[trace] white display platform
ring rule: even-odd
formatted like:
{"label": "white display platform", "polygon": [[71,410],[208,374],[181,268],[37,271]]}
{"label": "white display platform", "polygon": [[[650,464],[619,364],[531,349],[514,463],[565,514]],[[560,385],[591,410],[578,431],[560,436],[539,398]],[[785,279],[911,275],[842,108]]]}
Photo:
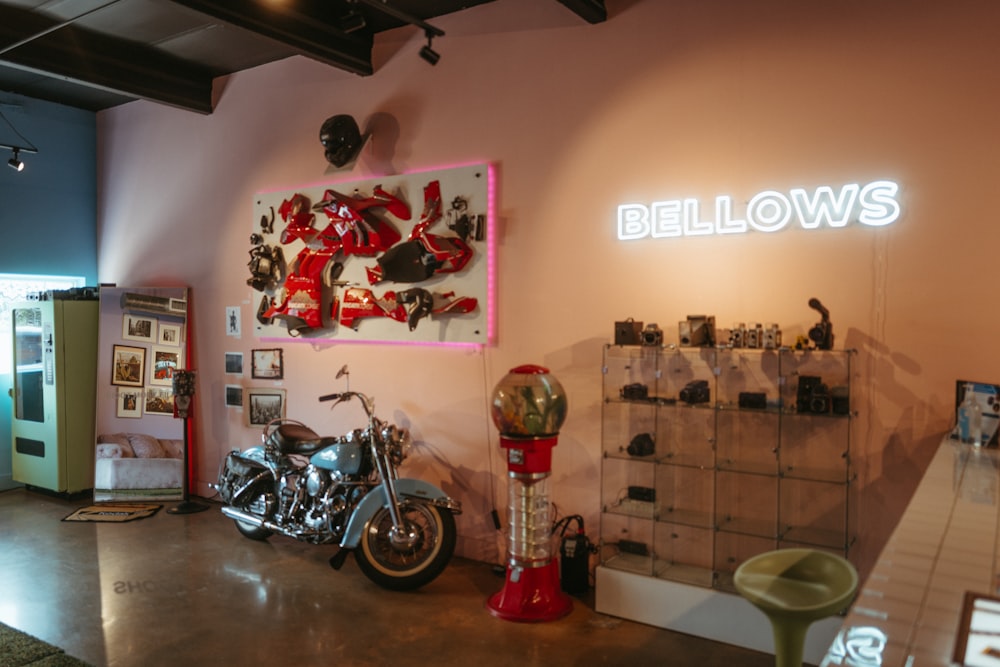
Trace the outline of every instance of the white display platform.
{"label": "white display platform", "polygon": [[[771,626],[766,616],[747,601],[738,595],[598,566],[596,570],[595,605],[597,612],[772,654],[774,650]],[[812,623],[806,638],[803,660],[814,665],[821,663],[842,625],[843,617],[838,615]]]}

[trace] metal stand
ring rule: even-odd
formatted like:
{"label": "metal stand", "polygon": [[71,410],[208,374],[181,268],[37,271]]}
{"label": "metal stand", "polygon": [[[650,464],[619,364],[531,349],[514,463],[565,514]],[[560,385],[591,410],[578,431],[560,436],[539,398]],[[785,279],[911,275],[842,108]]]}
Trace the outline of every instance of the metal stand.
{"label": "metal stand", "polygon": [[168,514],[189,514],[204,511],[209,509],[208,505],[198,502],[189,500],[188,481],[188,418],[184,417],[183,438],[184,446],[183,457],[182,486],[183,500],[177,505],[166,510]]}

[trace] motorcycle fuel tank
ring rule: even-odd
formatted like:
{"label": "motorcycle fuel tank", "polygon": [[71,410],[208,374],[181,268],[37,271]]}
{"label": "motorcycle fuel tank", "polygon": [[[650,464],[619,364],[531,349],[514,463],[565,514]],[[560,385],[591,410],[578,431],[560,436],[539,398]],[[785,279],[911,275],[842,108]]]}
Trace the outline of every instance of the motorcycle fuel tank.
{"label": "motorcycle fuel tank", "polygon": [[362,447],[356,442],[346,442],[332,445],[318,452],[311,457],[310,462],[313,466],[324,469],[338,472],[347,475],[354,475],[359,473],[362,465],[363,453]]}

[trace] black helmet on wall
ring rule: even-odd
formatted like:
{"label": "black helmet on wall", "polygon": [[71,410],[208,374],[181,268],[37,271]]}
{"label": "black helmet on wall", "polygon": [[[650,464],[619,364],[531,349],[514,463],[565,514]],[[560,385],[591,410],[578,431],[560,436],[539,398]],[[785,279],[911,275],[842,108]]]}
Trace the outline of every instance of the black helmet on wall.
{"label": "black helmet on wall", "polygon": [[363,141],[358,125],[351,115],[339,114],[326,119],[320,128],[320,141],[324,148],[325,157],[328,162],[338,168],[346,165],[356,156],[362,145]]}

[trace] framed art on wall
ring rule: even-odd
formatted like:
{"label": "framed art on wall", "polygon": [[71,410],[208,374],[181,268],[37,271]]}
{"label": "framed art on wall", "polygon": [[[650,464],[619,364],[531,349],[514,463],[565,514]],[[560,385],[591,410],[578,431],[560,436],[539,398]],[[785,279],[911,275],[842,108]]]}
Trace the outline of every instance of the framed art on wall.
{"label": "framed art on wall", "polygon": [[150,366],[150,371],[149,384],[155,385],[172,386],[174,371],[182,366],[182,355],[181,350],[177,348],[158,346],[152,347],[152,363]]}
{"label": "framed art on wall", "polygon": [[157,333],[157,318],[143,315],[137,315],[130,313],[124,313],[122,321],[122,333],[121,338],[125,340],[144,342],[153,342]]}
{"label": "framed art on wall", "polygon": [[160,415],[173,416],[173,393],[172,388],[162,387],[146,387],[145,392],[144,412],[148,415]]}
{"label": "framed art on wall", "polygon": [[142,414],[143,400],[143,393],[141,389],[134,388],[119,387],[117,393],[117,410],[116,415],[120,418],[141,418]]}
{"label": "framed art on wall", "polygon": [[260,427],[266,426],[271,420],[285,418],[286,412],[285,389],[246,388],[244,402],[244,412],[247,426]]}
{"label": "framed art on wall", "polygon": [[252,351],[252,370],[251,377],[255,379],[283,379],[283,352],[279,347],[274,349],[256,349]]}
{"label": "framed art on wall", "polygon": [[114,345],[112,360],[112,385],[138,387],[142,387],[145,367],[146,349],[142,347],[137,347],[121,345]]}
{"label": "framed art on wall", "polygon": [[177,347],[181,345],[182,324],[160,322],[158,330],[158,343],[162,345],[167,345]]}

